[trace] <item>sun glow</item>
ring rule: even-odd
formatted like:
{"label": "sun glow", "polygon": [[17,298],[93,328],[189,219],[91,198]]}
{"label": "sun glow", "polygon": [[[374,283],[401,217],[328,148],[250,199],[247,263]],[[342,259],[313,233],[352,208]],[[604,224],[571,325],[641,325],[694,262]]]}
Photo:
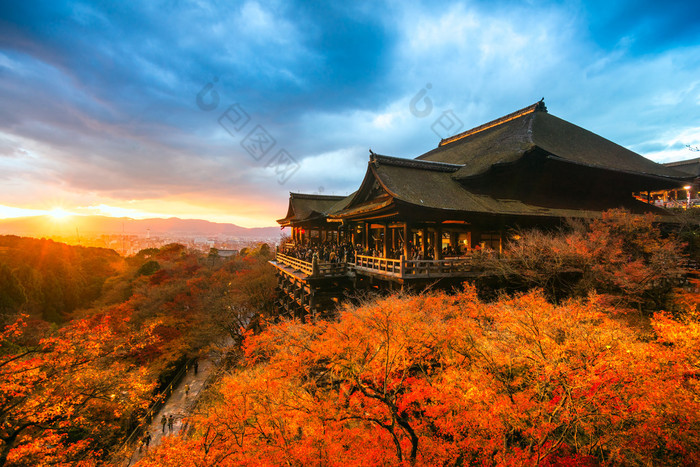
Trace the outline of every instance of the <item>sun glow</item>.
{"label": "sun glow", "polygon": [[59,207],[57,207],[48,212],[48,213],[53,219],[58,220],[64,220],[72,216],[73,214]]}

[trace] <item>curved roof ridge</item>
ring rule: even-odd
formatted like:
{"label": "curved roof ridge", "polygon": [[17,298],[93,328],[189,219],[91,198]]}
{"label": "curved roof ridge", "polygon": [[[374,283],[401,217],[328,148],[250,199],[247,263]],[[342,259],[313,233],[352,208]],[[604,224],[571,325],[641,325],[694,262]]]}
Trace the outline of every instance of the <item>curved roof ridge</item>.
{"label": "curved roof ridge", "polygon": [[456,164],[434,161],[430,161],[415,159],[409,159],[391,156],[382,155],[371,152],[370,157],[370,164],[381,165],[388,165],[427,170],[443,172],[455,172],[465,166],[462,164]]}
{"label": "curved roof ridge", "polygon": [[539,101],[529,106],[506,115],[499,118],[483,124],[466,131],[450,137],[442,139],[438,145],[440,147],[488,129],[502,124],[523,116],[536,112],[548,112],[544,101],[544,97]]}
{"label": "curved roof ridge", "polygon": [[336,200],[340,200],[346,197],[343,195],[328,195],[308,193],[294,192],[290,192],[290,197],[298,199],[313,199]]}

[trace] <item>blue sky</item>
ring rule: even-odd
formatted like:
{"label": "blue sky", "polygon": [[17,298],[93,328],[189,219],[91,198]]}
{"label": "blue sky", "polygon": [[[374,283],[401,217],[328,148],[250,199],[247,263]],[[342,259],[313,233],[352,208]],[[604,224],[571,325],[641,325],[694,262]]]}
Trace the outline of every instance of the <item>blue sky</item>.
{"label": "blue sky", "polygon": [[358,187],[366,168],[369,151],[412,158],[436,146],[440,138],[435,122],[449,110],[464,130],[526,106],[544,97],[551,113],[597,133],[659,162],[700,157],[686,146],[700,147],[700,5],[696,2],[437,2],[152,1],[146,2],[2,1],[0,10],[0,217],[62,208],[68,211],[139,217],[177,215],[256,226],[270,225],[285,213],[288,191],[346,194]]}

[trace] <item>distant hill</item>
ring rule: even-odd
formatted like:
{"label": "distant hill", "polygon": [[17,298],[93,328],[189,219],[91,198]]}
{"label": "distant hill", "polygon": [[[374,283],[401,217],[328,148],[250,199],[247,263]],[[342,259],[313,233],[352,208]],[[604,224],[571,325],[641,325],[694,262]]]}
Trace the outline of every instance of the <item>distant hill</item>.
{"label": "distant hill", "polygon": [[0,234],[40,237],[76,235],[76,228],[83,235],[108,234],[131,234],[145,235],[150,231],[151,235],[207,236],[216,235],[251,238],[261,238],[278,237],[281,231],[279,227],[246,228],[230,223],[217,223],[204,220],[172,218],[163,219],[159,218],[147,219],[118,218],[102,216],[73,216],[63,219],[56,219],[51,216],[45,215],[19,218],[0,219]]}

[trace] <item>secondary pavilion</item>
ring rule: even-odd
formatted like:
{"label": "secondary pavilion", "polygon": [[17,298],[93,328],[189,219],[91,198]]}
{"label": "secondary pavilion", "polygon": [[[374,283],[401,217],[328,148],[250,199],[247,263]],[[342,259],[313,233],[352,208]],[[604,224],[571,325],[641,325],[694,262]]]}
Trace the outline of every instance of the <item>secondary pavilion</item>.
{"label": "secondary pavilion", "polygon": [[277,220],[281,227],[291,227],[291,238],[293,243],[305,245],[314,243],[318,244],[328,241],[338,242],[338,232],[337,225],[328,222],[327,214],[332,211],[340,209],[345,206],[342,202],[348,197],[316,194],[290,193],[288,211],[284,218]]}
{"label": "secondary pavilion", "polygon": [[[633,194],[681,188],[691,177],[670,167],[665,167],[593,133],[548,113],[544,101],[540,102],[441,141],[436,148],[413,159],[402,158],[370,153],[366,174],[357,191],[346,197],[290,193],[288,215],[277,223],[292,228],[292,241],[297,245],[312,245],[330,241],[351,242],[362,250],[355,263],[347,265],[347,274],[362,274],[376,268],[379,275],[406,277],[404,261],[438,262],[467,256],[470,250],[482,248],[499,251],[517,228],[556,227],[569,218],[597,218],[607,209],[622,208],[634,213],[654,213],[662,219],[671,219],[667,211],[635,198]],[[403,266],[389,267],[389,260],[400,260]],[[452,273],[469,269],[447,268]]]}

